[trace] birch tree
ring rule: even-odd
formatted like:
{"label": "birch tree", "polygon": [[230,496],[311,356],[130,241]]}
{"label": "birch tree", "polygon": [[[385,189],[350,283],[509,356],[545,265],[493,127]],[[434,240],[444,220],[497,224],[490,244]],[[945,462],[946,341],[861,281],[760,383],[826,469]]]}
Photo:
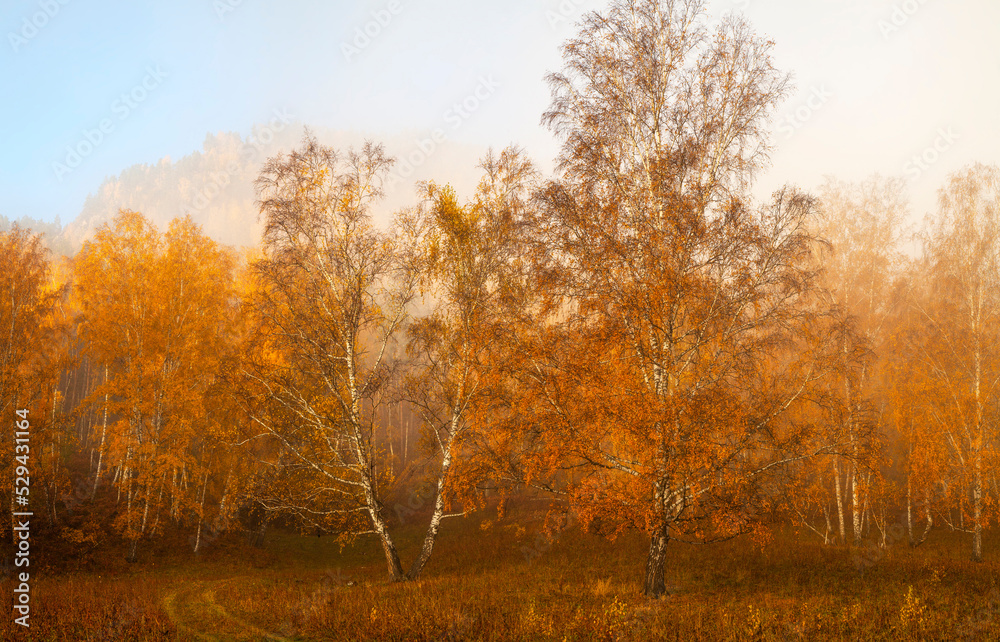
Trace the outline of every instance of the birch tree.
{"label": "birch tree", "polygon": [[933,412],[951,464],[960,475],[960,489],[954,496],[960,500],[958,518],[952,526],[972,534],[972,559],[982,560],[982,531],[989,521],[989,491],[990,471],[995,462],[1000,412],[1000,296],[1000,167],[976,165],[954,174],[940,193],[937,218],[931,222],[926,235],[925,254],[928,261],[930,292],[919,307],[928,327],[928,339],[922,352],[923,365],[936,383],[937,391],[928,407]]}
{"label": "birch tree", "polygon": [[382,546],[391,579],[406,579],[397,549],[389,531],[384,495],[392,482],[392,473],[375,439],[382,407],[388,402],[394,366],[388,359],[391,343],[407,318],[407,307],[413,296],[413,275],[407,268],[397,239],[373,226],[370,207],[381,197],[381,185],[392,163],[379,145],[368,143],[360,151],[338,152],[307,136],[301,148],[268,161],[256,183],[264,225],[263,258],[254,264],[258,288],[250,304],[260,326],[247,350],[242,376],[246,381],[244,404],[252,422],[250,443],[274,472],[274,482],[261,499],[266,509],[294,514],[304,523],[349,534],[375,533]]}
{"label": "birch tree", "polygon": [[89,401],[103,416],[93,440],[99,444],[95,488],[104,470],[112,471],[119,507],[116,525],[129,544],[128,560],[135,562],[140,539],[161,532],[167,519],[179,524],[193,516],[195,530],[200,533],[206,490],[219,444],[217,424],[204,399],[218,377],[220,356],[231,339],[233,261],[230,255],[205,236],[190,219],[175,219],[164,236],[139,212],[123,211],[84,245],[73,269],[79,311],[78,326],[85,356],[103,369],[103,380],[90,394]]}
{"label": "birch tree", "polygon": [[416,578],[429,556],[447,507],[457,500],[473,505],[479,498],[475,492],[489,461],[477,463],[478,447],[487,441],[486,433],[501,394],[505,349],[511,347],[510,330],[527,317],[525,285],[531,277],[525,254],[533,216],[532,198],[537,174],[520,149],[510,147],[497,155],[490,153],[482,162],[484,175],[471,202],[461,205],[453,189],[429,183],[422,187],[426,205],[403,217],[404,228],[409,231],[420,271],[420,285],[432,305],[430,312],[413,321],[407,332],[408,350],[412,360],[403,387],[403,396],[418,415],[436,462],[433,486],[433,511],[420,553],[408,575]]}
{"label": "birch tree", "polygon": [[[0,490],[11,512],[24,511],[16,502],[26,499],[40,514],[43,500],[49,523],[55,522],[55,501],[59,491],[57,487],[64,479],[63,469],[58,469],[60,446],[70,445],[59,441],[63,435],[57,424],[62,419],[60,409],[59,371],[64,354],[67,333],[58,313],[65,288],[54,283],[52,265],[39,235],[15,225],[10,230],[0,233],[0,418],[0,436],[8,446],[0,454]],[[28,497],[15,492],[15,469],[29,459],[32,463],[32,496]],[[27,419],[33,429],[30,445],[15,445],[13,432],[18,419]],[[28,416],[16,414],[20,410],[28,410]]]}
{"label": "birch tree", "polygon": [[766,473],[802,455],[795,446],[804,442],[787,410],[799,401],[814,374],[794,338],[808,332],[807,302],[814,287],[813,238],[809,230],[815,200],[794,190],[782,190],[765,206],[752,206],[746,190],[768,157],[766,123],[786,91],[786,77],[772,66],[769,42],[756,36],[742,19],[730,16],[713,32],[706,25],[703,4],[697,0],[618,0],[607,13],[586,15],[577,36],[563,47],[564,71],[548,76],[554,100],[544,119],[564,141],[559,161],[563,178],[544,194],[551,220],[553,255],[562,270],[581,330],[604,344],[595,391],[580,413],[551,391],[552,409],[562,430],[589,435],[590,449],[579,456],[600,471],[576,500],[594,505],[606,521],[618,513],[651,534],[644,586],[647,596],[663,594],[666,544],[670,539],[709,540],[747,531],[762,512]]}
{"label": "birch tree", "polygon": [[[826,405],[833,429],[846,436],[847,446],[842,454],[835,455],[831,467],[841,542],[861,542],[865,507],[870,503],[865,491],[872,478],[881,476],[878,454],[884,449],[883,398],[879,398],[879,357],[886,339],[886,327],[891,311],[893,279],[902,264],[899,246],[908,209],[901,180],[884,178],[876,175],[858,184],[850,184],[829,179],[821,189],[819,215],[816,222],[816,233],[830,243],[830,250],[824,255],[822,285],[826,292],[838,343],[835,373],[826,387]],[[850,509],[850,538],[845,529],[845,506]]]}

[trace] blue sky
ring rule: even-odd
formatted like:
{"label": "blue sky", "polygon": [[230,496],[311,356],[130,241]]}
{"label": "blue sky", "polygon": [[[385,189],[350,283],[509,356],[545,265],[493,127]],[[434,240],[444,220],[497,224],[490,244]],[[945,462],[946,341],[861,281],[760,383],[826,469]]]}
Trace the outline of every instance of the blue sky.
{"label": "blue sky", "polygon": [[[447,123],[449,110],[486,84],[495,88],[448,138],[473,148],[520,143],[547,169],[557,144],[538,123],[549,97],[542,76],[559,65],[558,45],[573,33],[572,23],[586,10],[605,6],[598,0],[509,0],[502,2],[387,0],[348,2],[305,0],[189,0],[160,1],[7,0],[0,16],[0,80],[5,90],[0,101],[0,215],[71,221],[101,181],[133,164],[180,157],[199,149],[208,132],[233,131],[246,135],[253,124],[269,121],[276,109],[310,125],[378,137],[430,131]],[[775,133],[774,167],[760,181],[764,193],[788,181],[813,189],[826,173],[855,181],[873,172],[910,177],[916,212],[932,207],[934,191],[948,173],[974,161],[1000,163],[1000,46],[1000,1],[983,0],[718,0],[709,5],[714,16],[733,9],[745,12],[757,29],[775,40],[778,65],[794,73],[797,91],[780,111]],[[70,159],[66,147],[88,150],[87,137],[96,143],[84,158]],[[356,35],[366,28],[373,36],[367,44]]]}

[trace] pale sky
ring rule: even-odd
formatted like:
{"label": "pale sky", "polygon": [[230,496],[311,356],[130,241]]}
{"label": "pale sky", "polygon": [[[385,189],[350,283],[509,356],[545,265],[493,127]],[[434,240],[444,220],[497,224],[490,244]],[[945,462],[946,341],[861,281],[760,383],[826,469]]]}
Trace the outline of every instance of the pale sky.
{"label": "pale sky", "polygon": [[[487,148],[520,143],[546,172],[551,168],[558,143],[538,123],[550,97],[542,77],[559,66],[559,44],[574,33],[573,23],[586,10],[605,7],[600,0],[511,0],[493,3],[450,0],[380,0],[361,2],[302,0],[106,0],[5,0],[0,18],[0,77],[4,89],[0,105],[0,215],[70,222],[103,180],[134,164],[184,156],[198,150],[208,132],[233,131],[247,135],[254,123],[266,123],[277,110],[304,124],[379,139],[418,140],[440,129],[451,144],[469,151],[468,166]],[[910,177],[915,217],[930,209],[947,174],[973,162],[1000,163],[1000,0],[717,0],[709,5],[714,16],[734,9],[745,13],[758,32],[775,40],[777,66],[793,73],[797,90],[779,111],[772,169],[761,177],[758,191],[762,196],[786,182],[814,190],[827,174],[858,181],[875,172]]]}

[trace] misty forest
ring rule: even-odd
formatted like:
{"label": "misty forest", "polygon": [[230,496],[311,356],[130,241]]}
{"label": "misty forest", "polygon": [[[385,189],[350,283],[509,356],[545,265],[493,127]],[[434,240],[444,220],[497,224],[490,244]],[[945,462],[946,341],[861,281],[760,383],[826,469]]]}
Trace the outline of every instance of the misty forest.
{"label": "misty forest", "polygon": [[[399,162],[379,140],[336,146],[308,127],[289,127],[280,144],[225,180],[253,193],[243,227],[178,206],[153,219],[111,189],[95,197],[114,204],[114,217],[93,220],[71,240],[58,225],[6,222],[0,237],[0,494],[14,516],[3,534],[4,638],[42,640],[639,640],[998,639],[1000,611],[1000,166],[974,163],[950,174],[926,217],[908,201],[905,177],[875,175],[853,183],[832,177],[812,191],[789,184],[762,198],[756,180],[771,164],[774,122],[795,80],[773,60],[773,43],[737,12],[709,21],[702,0],[615,0],[583,15],[561,48],[562,66],[545,77],[551,100],[540,120],[560,146],[551,176],[516,142],[481,156],[474,190],[459,190],[447,174],[406,185],[409,202],[376,218]],[[30,573],[30,629],[19,618],[21,572]],[[18,528],[30,510],[30,541]]]}

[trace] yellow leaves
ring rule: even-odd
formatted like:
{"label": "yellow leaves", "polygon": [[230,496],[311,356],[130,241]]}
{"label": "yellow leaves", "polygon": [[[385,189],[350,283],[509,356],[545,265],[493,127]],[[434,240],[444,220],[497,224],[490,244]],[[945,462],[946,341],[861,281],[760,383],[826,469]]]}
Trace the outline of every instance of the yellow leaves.
{"label": "yellow leaves", "polygon": [[450,185],[443,188],[435,189],[433,193],[435,199],[433,212],[435,221],[437,225],[454,245],[461,246],[469,240],[475,225],[475,217],[470,208],[464,208],[458,203],[457,194]]}
{"label": "yellow leaves", "polygon": [[609,638],[614,640],[621,639],[628,631],[631,625],[629,608],[616,595],[611,602],[605,606],[601,615],[606,634]]}
{"label": "yellow leaves", "polygon": [[[59,384],[62,369],[71,361],[65,350],[70,338],[69,329],[62,306],[64,289],[61,278],[55,275],[40,236],[14,225],[10,230],[0,233],[0,329],[0,406],[0,410],[12,417],[15,410],[29,409],[33,434],[30,446],[32,453],[42,457],[31,475],[40,477],[44,485],[53,488],[60,484],[58,453],[68,442],[61,427],[63,394]],[[0,490],[10,491],[15,479],[13,471],[15,450],[14,445],[0,452]],[[11,423],[0,431],[10,437]]]}
{"label": "yellow leaves", "polygon": [[[84,248],[74,265],[75,295],[82,313],[79,319],[84,352],[92,363],[101,365],[99,384],[88,400],[98,412],[110,415],[106,432],[103,423],[94,426],[96,443],[106,443],[104,469],[119,468],[118,484],[148,501],[151,494],[184,471],[197,482],[172,485],[168,494],[185,510],[200,503],[190,497],[181,502],[179,494],[195,494],[207,484],[197,462],[218,446],[216,440],[223,428],[213,419],[215,403],[207,399],[218,380],[220,363],[236,334],[234,273],[235,256],[204,235],[189,217],[173,220],[163,235],[138,212],[123,211],[109,224],[104,226]],[[133,538],[143,534],[132,513],[121,517],[119,524]]]}
{"label": "yellow leaves", "polygon": [[521,625],[525,633],[528,637],[535,638],[541,637],[550,638],[555,635],[554,621],[552,617],[538,611],[536,603],[533,598],[529,603],[528,607],[521,617]]}
{"label": "yellow leaves", "polygon": [[763,614],[761,610],[752,605],[748,605],[747,614],[743,625],[744,633],[749,639],[754,639],[762,633],[764,622]]}
{"label": "yellow leaves", "polygon": [[102,531],[93,524],[87,524],[93,528],[80,528],[62,527],[60,535],[62,539],[76,546],[84,546],[93,547],[97,545]]}
{"label": "yellow leaves", "polygon": [[899,615],[901,624],[905,627],[914,625],[921,626],[926,622],[927,608],[924,604],[922,599],[915,594],[912,584],[910,585],[904,598],[902,606]]}

